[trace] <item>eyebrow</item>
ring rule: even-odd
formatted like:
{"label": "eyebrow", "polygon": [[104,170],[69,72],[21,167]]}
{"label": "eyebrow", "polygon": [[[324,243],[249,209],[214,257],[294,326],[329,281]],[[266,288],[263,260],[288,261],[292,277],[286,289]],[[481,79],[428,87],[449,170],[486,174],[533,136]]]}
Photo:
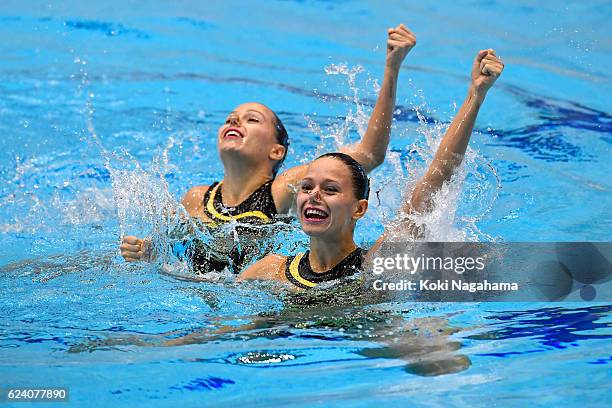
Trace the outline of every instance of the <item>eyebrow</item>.
{"label": "eyebrow", "polygon": [[[334,183],[340,186],[340,182],[338,180],[332,179],[327,178],[322,181],[322,184],[327,183]],[[307,181],[312,182],[313,180],[313,179],[309,177],[306,177],[301,180],[301,182],[303,182]]]}
{"label": "eyebrow", "polygon": [[332,179],[326,179],[322,181],[325,183],[330,183],[337,184],[339,186],[341,185],[340,181]]}
{"label": "eyebrow", "polygon": [[[260,115],[263,119],[264,120],[266,120],[265,115],[259,111],[254,109],[249,109],[245,112],[254,112]],[[236,114],[239,112],[235,111],[233,111],[229,113],[228,116],[232,114]]]}

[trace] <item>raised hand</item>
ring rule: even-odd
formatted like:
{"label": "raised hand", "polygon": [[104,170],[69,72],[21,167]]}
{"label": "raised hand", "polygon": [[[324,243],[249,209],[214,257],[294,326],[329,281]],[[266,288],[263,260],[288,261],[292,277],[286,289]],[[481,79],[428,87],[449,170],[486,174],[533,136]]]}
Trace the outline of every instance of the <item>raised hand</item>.
{"label": "raised hand", "polygon": [[128,262],[149,261],[151,257],[151,246],[149,240],[143,239],[138,238],[134,236],[126,236],[122,238],[122,243],[120,246],[120,251],[123,258]]}
{"label": "raised hand", "polygon": [[500,58],[496,56],[494,49],[480,50],[474,61],[471,74],[472,82],[471,86],[476,94],[484,97],[487,92],[501,74],[504,68],[504,65]]}
{"label": "raised hand", "polygon": [[408,52],[416,45],[416,35],[404,25],[400,23],[397,27],[388,29],[387,52],[387,56],[386,63],[388,67],[395,69],[399,69]]}

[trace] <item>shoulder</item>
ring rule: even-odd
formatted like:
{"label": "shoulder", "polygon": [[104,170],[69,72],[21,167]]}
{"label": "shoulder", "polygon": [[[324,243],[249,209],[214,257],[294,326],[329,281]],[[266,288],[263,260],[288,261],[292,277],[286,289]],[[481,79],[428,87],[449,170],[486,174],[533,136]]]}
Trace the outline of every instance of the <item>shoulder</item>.
{"label": "shoulder", "polygon": [[239,275],[238,279],[239,281],[246,280],[273,280],[284,281],[284,271],[286,267],[287,257],[276,254],[272,254],[265,257],[252,265]]}
{"label": "shoulder", "polygon": [[295,192],[298,184],[303,178],[306,173],[308,168],[308,164],[304,164],[289,169],[277,176],[273,182],[271,188],[272,194],[277,211],[281,214],[288,213],[293,204]]}
{"label": "shoulder", "polygon": [[189,189],[185,194],[182,199],[182,204],[189,213],[196,211],[202,204],[204,197],[210,186],[206,185],[200,186],[195,186]]}

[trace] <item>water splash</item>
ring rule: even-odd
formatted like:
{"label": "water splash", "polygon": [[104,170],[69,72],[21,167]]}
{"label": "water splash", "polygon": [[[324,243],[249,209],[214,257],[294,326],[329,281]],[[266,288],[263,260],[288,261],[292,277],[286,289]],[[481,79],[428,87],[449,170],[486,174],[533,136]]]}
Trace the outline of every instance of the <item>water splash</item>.
{"label": "water splash", "polygon": [[[334,121],[324,128],[315,120],[316,113],[311,117],[307,116],[308,126],[311,131],[321,137],[322,142],[317,148],[316,155],[320,155],[324,151],[333,150],[337,150],[348,143],[348,138],[350,130],[355,127],[359,136],[362,137],[365,133],[369,118],[362,95],[361,94],[363,90],[368,90],[373,87],[366,85],[362,88],[357,84],[358,75],[365,72],[364,68],[359,65],[350,68],[347,64],[342,63],[340,64],[331,64],[323,69],[327,75],[333,76],[337,75],[346,80],[349,89],[350,95],[344,95],[340,96],[336,94],[325,94],[320,97],[323,103],[327,103],[333,99],[338,99],[349,104],[345,107],[348,109],[343,118],[343,122],[338,122]],[[328,141],[331,141],[331,146],[328,145]]]}
{"label": "water splash", "polygon": [[[86,110],[87,136],[83,139],[95,146],[104,160],[104,166],[109,173],[117,216],[120,236],[132,235],[147,239],[151,244],[157,263],[169,265],[169,270],[176,271],[189,269],[189,265],[174,252],[174,245],[178,242],[183,242],[188,236],[190,240],[199,239],[207,243],[211,236],[198,227],[182,205],[170,193],[166,175],[171,172],[169,154],[173,147],[180,144],[171,135],[158,155],[154,156],[149,170],[144,169],[136,158],[122,147],[112,152],[106,149],[94,126],[95,109],[93,102],[94,96],[93,92],[87,92]],[[83,75],[80,86],[84,89],[89,86],[86,71],[82,70]]]}

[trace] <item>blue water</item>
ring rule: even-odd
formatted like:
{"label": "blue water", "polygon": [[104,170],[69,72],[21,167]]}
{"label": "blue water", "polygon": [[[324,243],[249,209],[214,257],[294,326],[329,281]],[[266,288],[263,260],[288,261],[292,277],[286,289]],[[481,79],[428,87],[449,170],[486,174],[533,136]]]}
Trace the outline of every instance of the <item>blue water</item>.
{"label": "blue water", "polygon": [[[411,302],[295,309],[287,306],[275,291],[255,285],[198,283],[165,272],[157,266],[126,266],[117,255],[121,233],[150,234],[164,200],[178,200],[190,186],[210,183],[223,175],[215,148],[216,130],[232,107],[253,99],[274,108],[289,130],[292,145],[285,167],[301,163],[335,147],[339,139],[353,142],[376,96],[375,79],[381,80],[386,28],[404,21],[417,35],[418,45],[408,56],[401,73],[395,122],[388,161],[373,174],[374,189],[381,197],[358,227],[358,241],[375,239],[401,198],[398,191],[424,171],[432,139],[436,140],[466,93],[471,60],[480,48],[495,48],[506,64],[505,72],[488,97],[479,117],[466,164],[461,195],[442,197],[457,214],[434,230],[435,238],[510,241],[611,241],[609,161],[612,136],[609,17],[612,7],[605,1],[567,5],[554,2],[443,1],[420,4],[410,2],[318,1],[168,3],[106,2],[3,2],[0,6],[0,203],[0,386],[68,386],[71,405],[224,406],[228,405],[301,406],[603,406],[609,401],[612,357],[610,303],[493,304],[416,304]],[[160,199],[150,212],[125,209],[125,201],[138,202],[145,197]],[[303,245],[304,237],[295,232],[293,246]]]}

